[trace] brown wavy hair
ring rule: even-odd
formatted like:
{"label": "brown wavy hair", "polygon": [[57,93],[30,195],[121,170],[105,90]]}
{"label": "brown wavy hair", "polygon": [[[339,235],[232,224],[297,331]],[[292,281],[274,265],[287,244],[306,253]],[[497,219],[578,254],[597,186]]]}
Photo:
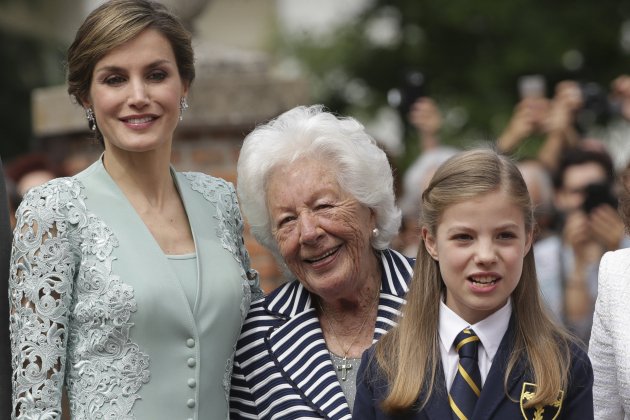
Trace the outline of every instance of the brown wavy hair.
{"label": "brown wavy hair", "polygon": [[[446,290],[439,268],[439,263],[432,258],[422,243],[418,251],[414,274],[398,326],[385,335],[376,345],[375,359],[390,385],[388,394],[382,405],[383,410],[389,413],[405,412],[413,407],[422,391],[421,409],[429,401],[438,381],[440,354],[438,336],[439,303]],[[524,258],[523,269],[519,283],[511,295],[515,325],[515,343],[504,378],[505,387],[511,371],[520,360],[527,360],[535,381],[538,385],[535,397],[526,403],[526,407],[556,402],[559,390],[566,390],[570,365],[570,346],[573,339],[568,332],[554,321],[543,303],[536,275],[533,252],[531,248]],[[526,231],[533,232],[534,222],[532,204],[524,181],[514,162],[490,149],[478,149],[460,153],[450,159],[438,169],[422,197],[420,223],[435,235],[442,213],[451,205],[501,189],[523,210]]]}

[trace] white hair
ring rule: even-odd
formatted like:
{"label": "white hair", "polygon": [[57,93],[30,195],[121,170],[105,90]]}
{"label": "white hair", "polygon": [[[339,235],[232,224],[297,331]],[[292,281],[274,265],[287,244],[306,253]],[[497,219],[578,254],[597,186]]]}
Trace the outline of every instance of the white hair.
{"label": "white hair", "polygon": [[324,160],[335,167],[336,178],[341,188],[375,213],[378,234],[372,237],[371,244],[374,249],[385,249],[398,231],[401,221],[401,211],[396,207],[392,171],[385,152],[378,147],[375,141],[365,130],[364,126],[355,119],[348,117],[339,118],[324,109],[322,105],[296,107],[282,114],[275,119],[256,128],[245,138],[237,164],[237,189],[242,210],[257,241],[279,256],[277,247],[271,231],[271,222],[266,199],[266,184],[269,173],[275,167],[293,162],[300,158],[306,157]]}

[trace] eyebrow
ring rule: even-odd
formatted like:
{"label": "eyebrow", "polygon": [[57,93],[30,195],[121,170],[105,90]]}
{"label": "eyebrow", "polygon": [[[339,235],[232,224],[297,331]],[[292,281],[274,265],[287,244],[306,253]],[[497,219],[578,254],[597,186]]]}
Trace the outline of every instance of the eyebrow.
{"label": "eyebrow", "polygon": [[[95,73],[102,72],[123,72],[126,70],[122,67],[113,65],[108,65],[110,66],[105,66],[96,68],[94,71]],[[149,68],[149,69],[157,67],[164,64],[170,64],[171,62],[172,61],[166,59],[162,59],[160,60],[156,60],[145,67]]]}
{"label": "eyebrow", "polygon": [[[451,233],[455,232],[462,231],[468,232],[476,230],[475,227],[463,225],[464,224],[458,224],[447,229],[446,233]],[[520,227],[518,223],[514,222],[507,222],[497,226],[492,230],[514,229],[518,229]]]}

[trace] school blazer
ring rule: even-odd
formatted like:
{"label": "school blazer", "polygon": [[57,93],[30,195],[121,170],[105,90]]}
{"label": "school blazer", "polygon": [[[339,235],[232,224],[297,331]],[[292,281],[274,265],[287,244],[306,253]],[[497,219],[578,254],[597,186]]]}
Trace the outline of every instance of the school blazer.
{"label": "school blazer", "polygon": [[[322,419],[351,419],[351,412],[336,376],[313,303],[313,296],[296,280],[279,288],[264,299],[253,303],[246,319],[238,342],[234,363],[230,404],[231,419],[279,419],[283,420],[313,418]],[[407,284],[412,274],[413,260],[391,249],[380,251],[382,280],[374,339],[374,343],[394,325],[408,288]]]}
{"label": "school blazer", "polygon": [[[508,382],[508,391],[513,401],[506,397],[504,386],[504,375],[514,342],[514,329],[512,321],[503,338],[483,387],[471,420],[510,419],[554,419],[589,420],[593,419],[593,397],[592,393],[593,375],[590,362],[585,352],[576,346],[572,348],[572,361],[568,389],[561,402],[560,407],[547,406],[536,409],[522,410],[520,400],[530,392],[535,391],[530,384],[534,382],[526,371],[523,361],[513,369]],[[439,373],[440,383],[435,384],[433,396],[421,411],[416,410],[400,415],[387,415],[378,407],[385,396],[388,387],[384,377],[375,364],[374,346],[364,354],[357,378],[357,394],[353,413],[356,419],[367,420],[441,420],[453,419],[448,400],[443,371],[439,363]]]}
{"label": "school blazer", "polygon": [[8,315],[9,313],[8,286],[10,249],[11,245],[11,231],[9,219],[9,214],[2,162],[0,160],[0,419],[9,418],[11,410],[11,364],[9,330],[9,320]]}

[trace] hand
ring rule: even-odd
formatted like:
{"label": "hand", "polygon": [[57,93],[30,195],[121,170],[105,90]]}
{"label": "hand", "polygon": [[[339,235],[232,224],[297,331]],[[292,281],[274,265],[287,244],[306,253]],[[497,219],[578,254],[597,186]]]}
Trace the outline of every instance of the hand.
{"label": "hand", "polygon": [[622,240],[624,233],[624,225],[623,221],[618,213],[614,208],[607,204],[603,204],[593,209],[589,217],[591,230],[595,239],[604,246],[605,246],[606,250],[614,250],[618,249]]}
{"label": "hand", "polygon": [[555,90],[554,101],[560,102],[571,112],[577,112],[584,104],[584,98],[580,86],[577,82],[570,80],[565,80],[557,83]]}
{"label": "hand", "polygon": [[576,210],[568,213],[563,231],[564,242],[572,248],[576,261],[576,265],[580,267],[585,266],[589,263],[594,261],[601,256],[601,247],[599,243],[594,240],[590,222],[588,217],[582,210]]}
{"label": "hand", "polygon": [[549,102],[546,98],[532,97],[526,97],[519,102],[516,106],[513,114],[505,130],[500,136],[498,140],[498,146],[501,151],[510,151],[516,148],[523,140],[539,131],[542,124],[543,118],[547,112],[549,107]]}

